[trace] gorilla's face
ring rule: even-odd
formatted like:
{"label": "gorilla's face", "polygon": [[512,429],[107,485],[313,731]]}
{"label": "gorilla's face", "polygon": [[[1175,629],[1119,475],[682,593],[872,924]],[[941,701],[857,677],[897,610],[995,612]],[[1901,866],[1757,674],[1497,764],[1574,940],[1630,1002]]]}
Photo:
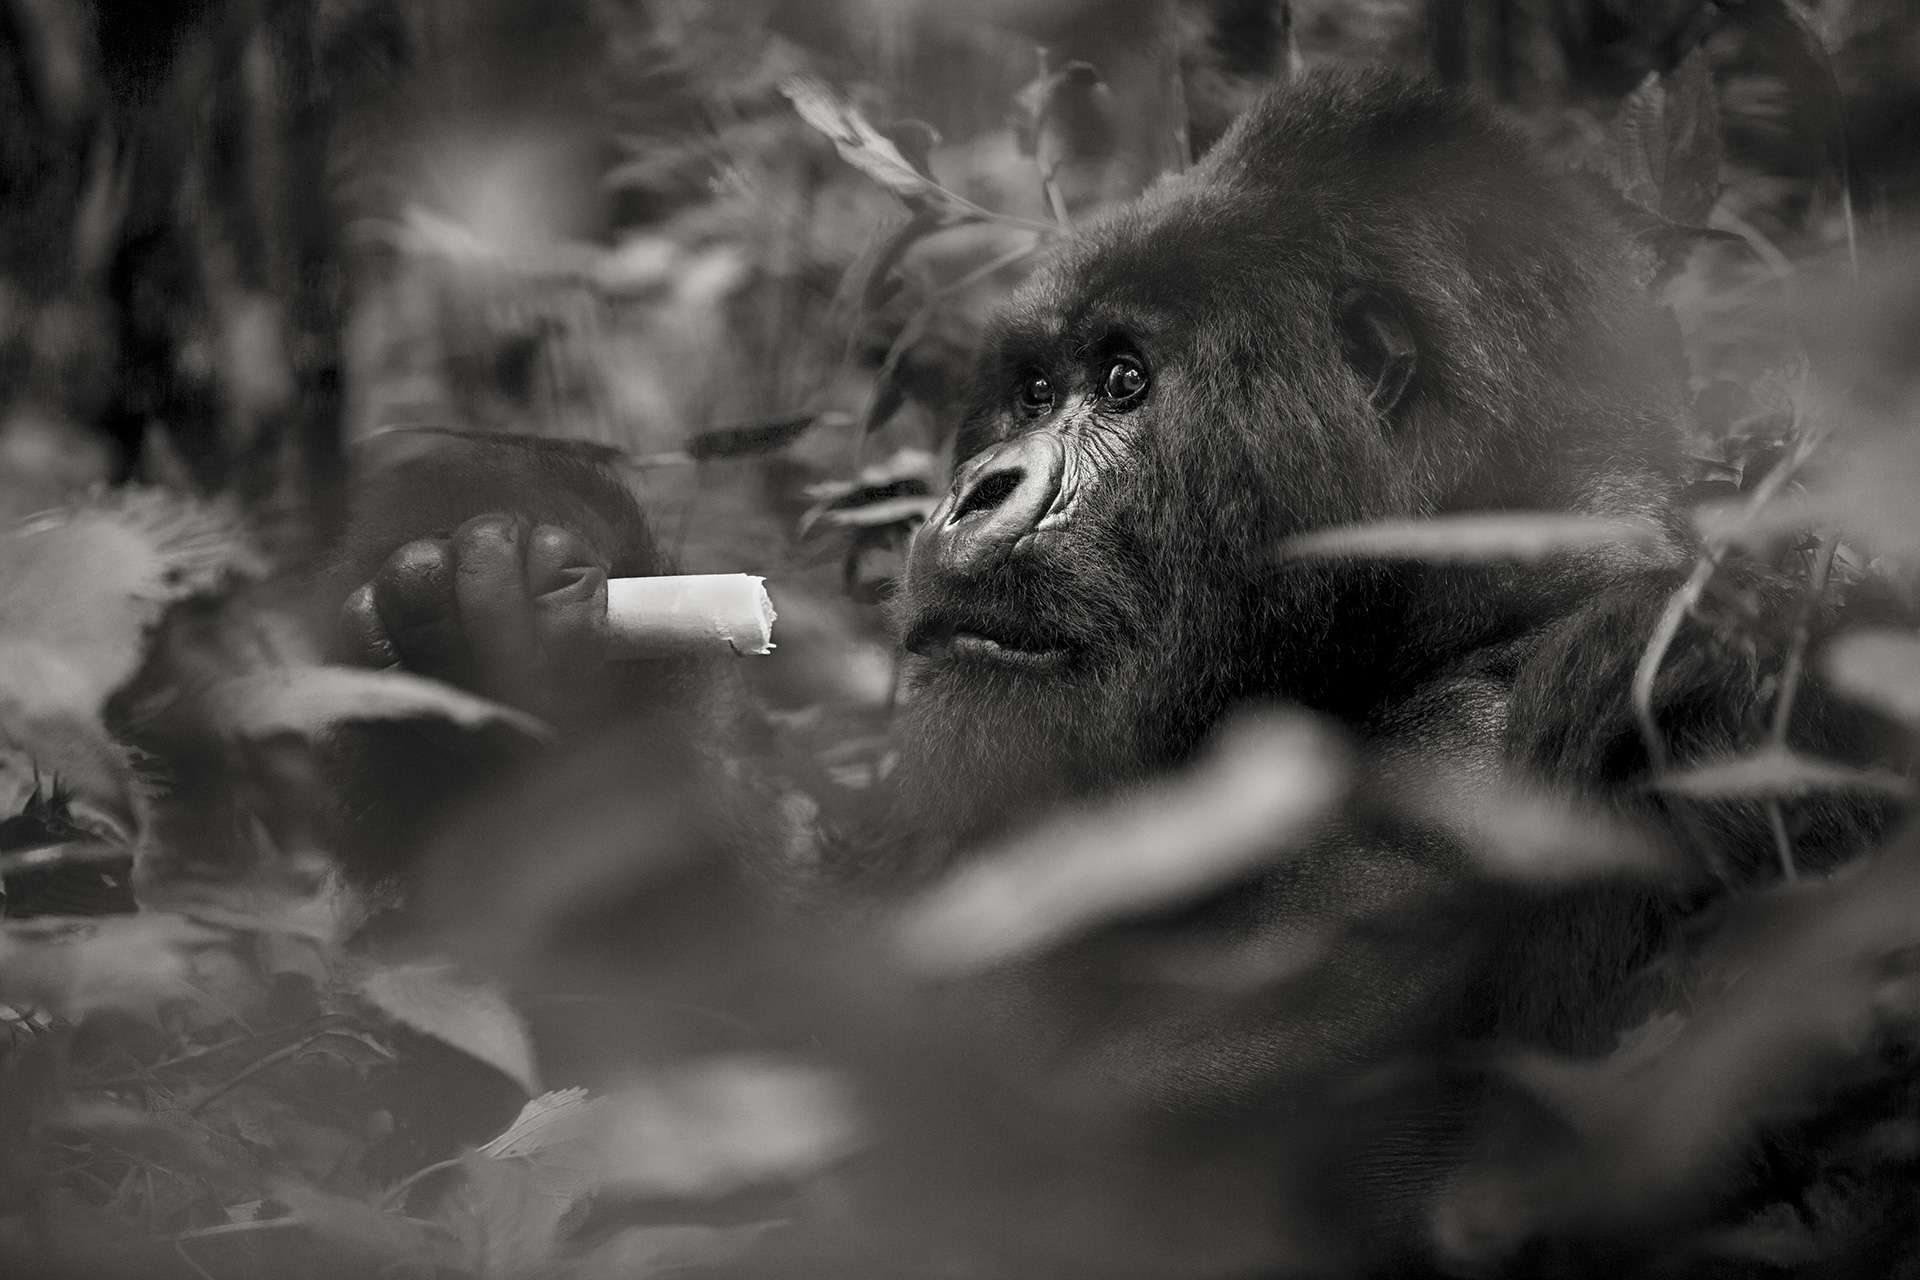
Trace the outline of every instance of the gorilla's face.
{"label": "gorilla's face", "polygon": [[1182,760],[1235,702],[1274,695],[1316,701],[1313,655],[1335,619],[1327,569],[1279,565],[1276,547],[1290,533],[1403,508],[1406,493],[1364,373],[1340,337],[1341,289],[1297,247],[1278,249],[1264,223],[1227,194],[1197,182],[1170,188],[1076,237],[996,319],[979,365],[972,404],[958,434],[952,488],[916,536],[896,614],[909,662],[904,763],[916,803],[946,808],[932,793],[965,792],[952,817],[971,837],[1053,799],[1118,785]]}

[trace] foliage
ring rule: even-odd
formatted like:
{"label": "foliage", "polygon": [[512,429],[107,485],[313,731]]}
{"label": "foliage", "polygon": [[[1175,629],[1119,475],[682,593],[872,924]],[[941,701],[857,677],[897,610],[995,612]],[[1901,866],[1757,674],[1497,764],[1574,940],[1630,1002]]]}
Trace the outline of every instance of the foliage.
{"label": "foliage", "polygon": [[[934,505],[965,353],[984,313],[1061,229],[1138,188],[1128,110],[1149,82],[1201,118],[1206,53],[1155,35],[1145,69],[1092,59],[1116,31],[1183,31],[1209,5],[1063,0],[943,15],[940,6],[539,3],[160,6],[136,31],[91,8],[18,0],[0,25],[0,161],[30,178],[0,222],[0,517],[0,1134],[0,1270],[45,1276],[477,1276],[1348,1273],[1369,1261],[1318,1183],[1387,1113],[1445,1095],[1465,1073],[1514,1100],[1427,1212],[1426,1234],[1449,1267],[1558,1273],[1882,1269],[1914,1243],[1916,856],[1910,829],[1848,870],[1804,876],[1785,821],[1749,883],[1574,797],[1421,759],[1389,776],[1297,712],[1248,720],[1187,773],[1013,839],[859,931],[774,920],[678,839],[674,796],[571,797],[600,766],[568,759],[481,824],[447,828],[470,905],[440,951],[382,932],[384,903],[345,888],[328,860],[314,747],[343,722],[379,718],[545,743],[544,726],[451,688],[323,663],[306,588],[338,492],[337,441],[423,421],[537,429],[600,441],[627,461],[689,569],[766,571],[782,588],[783,652],[750,671],[823,805],[853,800],[881,774],[892,688],[881,603],[906,539]],[[1847,152],[1849,100],[1912,99],[1920,67],[1831,61],[1822,33],[1916,26],[1871,4],[1664,5],[1612,46],[1579,40],[1577,24],[1453,48],[1412,4],[1297,5],[1259,76],[1322,59],[1421,56],[1515,96],[1534,132],[1594,182],[1636,236],[1694,375],[1698,567],[1639,656],[1640,727],[1662,759],[1650,690],[1681,645],[1783,638],[1791,659],[1745,754],[1655,780],[1695,799],[1911,792],[1920,644],[1905,624],[1824,639],[1814,622],[1842,599],[1905,618],[1915,599],[1915,260],[1894,237],[1914,175]],[[1462,835],[1478,879],[1517,896],[1595,882],[1684,884],[1707,902],[1699,945],[1670,957],[1692,996],[1587,1060],[1422,1043],[1287,1117],[1153,1143],[1098,1089],[1047,1084],[948,983],[1191,903],[1349,813],[1420,815]],[[1280,953],[1125,950],[1125,973],[1203,1013],[1245,1012],[1344,945],[1450,927],[1443,896],[1418,890],[1328,913]],[[1274,554],[1532,562],[1551,554],[1631,555],[1648,530],[1568,517],[1506,514],[1323,531]],[[1788,740],[1798,681],[1820,680],[1888,717],[1884,768],[1842,768]],[[584,1089],[542,1035],[584,1005],[619,1072]],[[1769,618],[1725,570],[1745,557],[1799,570],[1797,616]],[[1543,7],[1454,2],[1425,13],[1475,30]],[[536,872],[488,853],[540,847]]]}

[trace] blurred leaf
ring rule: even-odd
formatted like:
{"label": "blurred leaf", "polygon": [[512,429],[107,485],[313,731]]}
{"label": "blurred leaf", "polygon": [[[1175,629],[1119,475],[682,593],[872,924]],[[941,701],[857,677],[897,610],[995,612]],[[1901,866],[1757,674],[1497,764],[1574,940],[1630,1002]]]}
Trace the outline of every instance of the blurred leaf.
{"label": "blurred leaf", "polygon": [[918,495],[893,498],[825,512],[819,518],[820,523],[831,527],[872,529],[895,525],[908,526],[922,522],[939,503],[940,499],[930,495]]}
{"label": "blurred leaf", "polygon": [[870,312],[877,310],[897,292],[902,283],[893,270],[912,247],[928,236],[949,225],[949,219],[936,209],[922,207],[918,209],[885,241],[875,255],[861,293],[862,308]]}
{"label": "blurred leaf", "polygon": [[1702,539],[1709,544],[1731,547],[1753,552],[1764,552],[1783,539],[1803,532],[1822,520],[1825,514],[1806,492],[1792,491],[1776,495],[1756,512],[1746,495],[1702,503],[1693,511],[1694,524]]}
{"label": "blurred leaf", "polygon": [[[903,504],[880,511],[869,510],[882,504],[893,504],[905,499],[923,499],[935,489],[933,455],[924,449],[903,448],[880,462],[864,467],[855,479],[826,481],[808,485],[804,493],[814,503],[801,516],[796,527],[796,536],[804,538],[823,522],[832,527],[878,527],[893,523],[923,519],[937,502],[920,509]],[[862,513],[844,518],[829,518],[842,513]]]}
{"label": "blurred leaf", "polygon": [[1756,60],[1781,81],[1781,101],[1792,104],[1797,116],[1813,122],[1824,151],[1829,177],[1844,184],[1849,178],[1845,98],[1834,71],[1833,62],[1818,32],[1790,0],[1745,0],[1729,9],[1729,15],[1748,32],[1756,47]]}
{"label": "blurred leaf", "polygon": [[111,1009],[153,1019],[162,1003],[182,997],[192,973],[191,948],[213,941],[215,934],[179,916],[153,913],[134,916],[102,918],[81,923],[50,918],[0,925],[0,1000],[13,1004],[45,1007],[76,1021],[94,1012]]}
{"label": "blurred leaf", "polygon": [[1485,779],[1467,771],[1416,760],[1410,765],[1420,776],[1407,790],[1417,810],[1451,830],[1474,863],[1490,874],[1526,883],[1556,884],[1624,874],[1657,877],[1671,875],[1682,866],[1673,852],[1654,832],[1567,795],[1506,779]]}
{"label": "blurred leaf", "polygon": [[822,1070],[766,1059],[738,1057],[694,1060],[601,1099],[607,1189],[645,1195],[722,1195],[753,1185],[811,1173],[851,1153],[861,1140],[861,1123],[846,1087],[838,1077]]}
{"label": "blurred leaf", "polygon": [[906,403],[906,394],[904,389],[893,375],[894,369],[888,368],[881,371],[872,397],[862,421],[862,434],[870,434],[887,424]]}
{"label": "blurred leaf", "polygon": [[1787,748],[1770,747],[1745,755],[1658,776],[1651,784],[1657,789],[1700,799],[1741,799],[1794,796],[1812,792],[1859,791],[1898,796],[1909,794],[1912,785],[1904,778],[1891,773],[1858,769],[1799,754]]}
{"label": "blurred leaf", "polygon": [[16,852],[0,854],[0,876],[10,876],[24,871],[100,865],[125,864],[129,855],[124,846],[93,842],[77,841],[47,845]]}
{"label": "blurred leaf", "polygon": [[[0,696],[0,777],[43,780],[59,796],[70,818],[83,827],[123,842],[133,840],[143,828],[147,802],[136,776],[130,751],[112,738],[96,717],[73,714],[30,714]],[[0,792],[0,803],[27,799]],[[0,811],[0,819],[17,816],[17,810]]]}
{"label": "blurred leaf", "polygon": [[371,1274],[416,1275],[434,1274],[440,1250],[434,1237],[422,1226],[359,1199],[337,1194],[295,1179],[285,1178],[275,1181],[272,1193],[303,1226],[341,1258],[369,1265]]}
{"label": "blurred leaf", "polygon": [[772,452],[785,447],[814,426],[832,415],[807,413],[712,429],[690,436],[685,450],[691,458],[699,461],[747,456]]}
{"label": "blurred leaf", "polygon": [[1735,901],[1697,967],[1685,1016],[1663,1013],[1605,1058],[1571,1058],[1529,1053],[1510,1057],[1506,1073],[1549,1110],[1550,1123],[1522,1123],[1457,1174],[1433,1210],[1433,1230],[1451,1268],[1488,1274],[1536,1238],[1616,1241],[1634,1236],[1666,1238],[1679,1226],[1720,1224],[1751,1188],[1748,1174],[1765,1138],[1869,1081],[1906,1074],[1920,1026],[1920,985],[1914,961],[1920,929],[1920,861],[1910,847],[1893,849],[1828,879],[1782,886]]}
{"label": "blurred leaf", "polygon": [[524,1162],[491,1160],[474,1156],[461,1163],[464,1177],[442,1213],[442,1220],[460,1243],[458,1265],[463,1273],[485,1280],[514,1280],[546,1273],[555,1262],[563,1224],[579,1203],[577,1197],[557,1193],[542,1169]]}
{"label": "blurred leaf", "polygon": [[220,1148],[208,1142],[205,1130],[184,1119],[181,1111],[162,1109],[146,1112],[115,1103],[83,1102],[67,1104],[50,1118],[56,1126],[84,1133],[161,1168],[218,1178],[229,1172],[219,1154]]}
{"label": "blurred leaf", "polygon": [[841,157],[900,198],[911,208],[937,208],[950,219],[977,216],[978,211],[942,188],[903,154],[898,145],[869,123],[857,109],[822,82],[811,77],[795,76],[783,82],[779,88],[805,122],[832,141]]}
{"label": "blurred leaf", "polygon": [[[886,458],[863,467],[855,478],[826,480],[809,484],[805,489],[805,496],[816,503],[831,507],[864,491],[906,484],[918,485],[915,489],[900,492],[930,492],[933,485],[936,461],[931,451],[904,446]],[[897,496],[890,493],[879,496]]]}
{"label": "blurred leaf", "polygon": [[397,670],[377,671],[335,666],[287,667],[221,681],[203,694],[207,716],[222,731],[239,738],[260,738],[290,733],[310,739],[342,722],[428,718],[445,720],[469,730],[502,723],[538,740],[550,740],[553,732],[539,720],[513,708],[494,703],[439,682]]}
{"label": "blurred leaf", "polygon": [[1716,201],[1720,190],[1721,135],[1713,80],[1706,52],[1697,48],[1670,73],[1650,73],[1621,104],[1610,131],[1610,147],[1621,192],[1631,201],[1673,223],[1701,227]]}
{"label": "blurred leaf", "polygon": [[1920,724],[1920,637],[1908,632],[1888,630],[1860,630],[1843,635],[1829,644],[1823,652],[1823,670],[1828,680],[1841,692],[1864,703],[1871,704],[1910,724]]}
{"label": "blurred leaf", "polygon": [[532,1046],[521,1017],[498,990],[460,977],[451,965],[442,963],[410,963],[378,966],[367,972],[357,984],[359,993],[394,1020],[440,1040],[497,1069],[531,1094],[538,1094]]}
{"label": "blurred leaf", "polygon": [[569,1280],[618,1280],[703,1271],[742,1259],[754,1249],[769,1231],[785,1225],[776,1220],[721,1227],[694,1225],[630,1227],[617,1232],[597,1246],[565,1273]]}
{"label": "blurred leaf", "polygon": [[1016,100],[1024,115],[1019,135],[1022,150],[1033,157],[1044,182],[1053,182],[1060,169],[1068,164],[1105,162],[1113,153],[1117,140],[1111,91],[1097,67],[1087,61],[1071,61],[1021,89]]}
{"label": "blurred leaf", "polygon": [[144,653],[146,632],[170,603],[214,589],[232,577],[257,577],[266,565],[243,539],[236,520],[228,511],[160,491],[126,489],[87,507],[50,513],[17,524],[0,537],[0,696],[27,714],[93,718],[106,698],[133,674]]}
{"label": "blurred leaf", "polygon": [[1424,520],[1390,520],[1318,530],[1287,539],[1280,549],[1288,557],[1361,557],[1453,561],[1536,560],[1555,554],[1606,547],[1658,546],[1663,533],[1649,522],[1552,513],[1494,513],[1440,517]]}
{"label": "blurred leaf", "polygon": [[904,118],[883,126],[882,131],[895,145],[916,171],[931,181],[936,181],[931,164],[931,153],[941,143],[941,134],[930,123],[914,118]]}
{"label": "blurred leaf", "polygon": [[958,973],[985,969],[1047,948],[1099,924],[1142,913],[1176,907],[1277,862],[1309,835],[1343,794],[1348,772],[1344,751],[1325,729],[1302,717],[1256,719],[1231,729],[1205,761],[1181,776],[1118,798],[1107,807],[1075,818],[1057,820],[969,863],[904,911],[897,925],[898,945],[914,965],[933,972]]}

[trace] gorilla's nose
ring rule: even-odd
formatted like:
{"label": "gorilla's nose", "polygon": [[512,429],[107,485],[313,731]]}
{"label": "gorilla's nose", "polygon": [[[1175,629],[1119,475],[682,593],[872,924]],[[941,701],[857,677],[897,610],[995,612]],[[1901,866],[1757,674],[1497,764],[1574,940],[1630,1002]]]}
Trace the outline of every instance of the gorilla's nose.
{"label": "gorilla's nose", "polygon": [[1034,530],[1059,495],[1065,459],[1062,443],[1056,434],[1047,431],[1005,442],[971,458],[959,471],[947,497],[918,533],[912,555],[915,569],[965,573],[985,569],[1008,555],[1020,538]]}

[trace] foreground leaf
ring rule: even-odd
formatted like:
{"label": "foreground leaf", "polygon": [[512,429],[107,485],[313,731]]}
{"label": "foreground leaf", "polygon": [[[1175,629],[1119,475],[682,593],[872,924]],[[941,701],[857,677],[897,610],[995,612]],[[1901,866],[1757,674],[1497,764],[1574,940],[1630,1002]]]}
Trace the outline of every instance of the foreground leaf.
{"label": "foreground leaf", "polygon": [[1318,530],[1286,540],[1281,549],[1283,556],[1298,558],[1347,557],[1449,561],[1539,560],[1553,554],[1609,547],[1649,547],[1661,541],[1661,531],[1649,523],[1609,518],[1549,513],[1494,513],[1386,521]]}
{"label": "foreground leaf", "polygon": [[1184,903],[1272,863],[1312,830],[1341,796],[1348,775],[1343,751],[1325,731],[1303,718],[1278,718],[1239,726],[1201,766],[1174,780],[1123,798],[1102,811],[1051,823],[970,864],[906,911],[898,926],[899,944],[914,964],[950,974],[982,969],[1049,947],[1099,923]]}
{"label": "foreground leaf", "polygon": [[1878,629],[1853,632],[1838,638],[1823,651],[1823,667],[1828,680],[1841,692],[1908,722],[1920,722],[1920,637],[1909,632]]}
{"label": "foreground leaf", "polygon": [[1453,832],[1471,859],[1489,874],[1525,883],[1555,884],[1622,875],[1659,877],[1673,873],[1680,865],[1673,851],[1652,832],[1565,794],[1507,779],[1484,780],[1464,771],[1429,764],[1407,799],[1418,812]]}
{"label": "foreground leaf", "polygon": [[10,1004],[45,1007],[73,1021],[109,1009],[152,1018],[162,1003],[184,995],[191,972],[191,948],[212,941],[216,935],[178,916],[155,913],[77,922],[48,918],[0,927],[0,1000]]}
{"label": "foreground leaf", "polygon": [[1799,754],[1785,748],[1768,747],[1753,753],[1662,775],[1654,780],[1654,788],[1700,799],[1744,799],[1786,797],[1826,791],[1857,791],[1900,796],[1912,790],[1909,781],[1888,772],[1859,769]]}
{"label": "foreground leaf", "polygon": [[519,1015],[498,990],[463,978],[447,963],[413,963],[378,967],[365,974],[359,984],[360,994],[390,1017],[422,1033],[432,1036],[499,1070],[532,1095],[539,1092],[530,1037]]}
{"label": "foreground leaf", "polygon": [[209,719],[227,733],[246,739],[290,733],[310,738],[343,722],[431,718],[472,729],[494,724],[507,725],[535,739],[549,740],[553,731],[536,718],[518,710],[483,699],[437,681],[399,671],[376,671],[334,666],[288,667],[222,681],[203,694]]}
{"label": "foreground leaf", "polygon": [[862,1127],[850,1096],[840,1079],[825,1071],[770,1059],[735,1057],[695,1061],[600,1100],[607,1188],[636,1195],[722,1195],[756,1184],[782,1180],[815,1171],[851,1153],[862,1139]]}

